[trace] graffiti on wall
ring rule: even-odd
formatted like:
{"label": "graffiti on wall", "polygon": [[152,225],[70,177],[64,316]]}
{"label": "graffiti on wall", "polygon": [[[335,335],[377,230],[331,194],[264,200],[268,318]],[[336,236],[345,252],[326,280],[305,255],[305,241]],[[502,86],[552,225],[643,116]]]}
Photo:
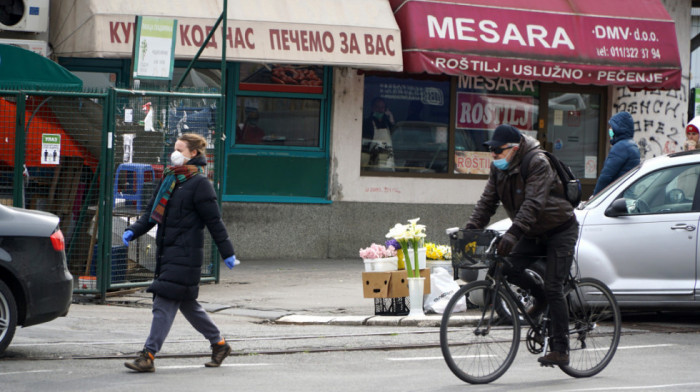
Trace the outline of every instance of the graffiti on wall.
{"label": "graffiti on wall", "polygon": [[683,82],[680,90],[631,91],[625,87],[616,87],[617,100],[613,107],[613,113],[627,111],[632,115],[635,125],[635,140],[639,146],[642,159],[654,157],[660,155],[681,151],[685,138],[684,128],[688,120],[688,89],[687,82]]}

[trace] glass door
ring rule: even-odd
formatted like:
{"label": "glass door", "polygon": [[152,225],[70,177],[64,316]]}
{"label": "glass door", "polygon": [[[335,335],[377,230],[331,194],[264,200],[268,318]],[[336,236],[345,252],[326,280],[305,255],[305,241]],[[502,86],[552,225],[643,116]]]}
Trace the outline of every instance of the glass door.
{"label": "glass door", "polygon": [[604,160],[608,141],[604,133],[606,121],[607,93],[606,88],[586,87],[543,86],[540,97],[541,112],[547,116],[540,116],[540,123],[544,122],[539,135],[540,141],[545,149],[551,152],[571,168],[574,174],[581,180],[584,193],[584,200],[589,197],[593,189]]}

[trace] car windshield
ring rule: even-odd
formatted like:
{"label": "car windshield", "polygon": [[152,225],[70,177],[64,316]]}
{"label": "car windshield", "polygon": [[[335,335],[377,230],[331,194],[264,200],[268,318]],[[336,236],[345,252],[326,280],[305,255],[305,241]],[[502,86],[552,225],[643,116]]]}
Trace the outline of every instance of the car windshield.
{"label": "car windshield", "polygon": [[588,200],[582,203],[578,208],[583,209],[589,206],[594,206],[599,201],[603,199],[604,195],[608,195],[608,190],[616,187],[620,183],[624,181],[638,171],[641,166],[641,164],[619,177],[595,195],[591,196]]}

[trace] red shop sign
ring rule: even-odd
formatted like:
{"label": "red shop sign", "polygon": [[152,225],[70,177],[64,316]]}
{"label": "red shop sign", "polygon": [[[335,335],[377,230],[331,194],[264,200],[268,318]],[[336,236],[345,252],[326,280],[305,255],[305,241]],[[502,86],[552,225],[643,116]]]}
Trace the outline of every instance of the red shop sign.
{"label": "red shop sign", "polygon": [[405,72],[483,76],[553,82],[602,85],[624,85],[632,88],[663,89],[680,89],[681,69],[674,23],[659,0],[618,0],[605,2],[581,0],[560,1],[546,0],[519,1],[513,0],[429,0],[423,1],[391,0],[396,19],[401,29]]}

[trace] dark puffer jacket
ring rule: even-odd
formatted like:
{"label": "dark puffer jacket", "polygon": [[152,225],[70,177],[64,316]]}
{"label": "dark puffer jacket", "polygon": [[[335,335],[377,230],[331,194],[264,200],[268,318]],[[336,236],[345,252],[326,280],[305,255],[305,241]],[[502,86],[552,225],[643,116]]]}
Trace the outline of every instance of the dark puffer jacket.
{"label": "dark puffer jacket", "polygon": [[539,141],[524,135],[518,151],[506,170],[501,170],[491,165],[489,178],[486,186],[468,222],[480,228],[484,228],[495,213],[500,201],[512,222],[511,231],[518,237],[522,236],[535,237],[551,231],[571,222],[574,218],[573,207],[564,197],[563,186],[545,154],[537,154],[530,159],[527,182],[523,180],[520,170],[520,164],[524,155],[529,151],[539,149]]}
{"label": "dark puffer jacket", "polygon": [[619,112],[611,117],[609,124],[613,130],[614,136],[611,140],[612,146],[606,159],[595,187],[593,194],[596,194],[622,175],[640,164],[640,152],[637,144],[633,141],[634,129],[634,123],[631,115],[627,112]]}
{"label": "dark puffer jacket", "polygon": [[[175,300],[197,300],[204,256],[204,226],[208,229],[223,259],[234,255],[234,250],[221,216],[214,187],[204,174],[197,174],[183,183],[176,185],[167,204],[163,218],[163,224],[158,225],[156,237],[157,250],[156,257],[157,262],[154,280],[147,291],[163,297]],[[126,229],[134,232],[136,238],[148,232],[156,223],[149,220],[158,186],[143,216]],[[188,165],[206,166],[204,157],[198,156],[187,162]]]}

